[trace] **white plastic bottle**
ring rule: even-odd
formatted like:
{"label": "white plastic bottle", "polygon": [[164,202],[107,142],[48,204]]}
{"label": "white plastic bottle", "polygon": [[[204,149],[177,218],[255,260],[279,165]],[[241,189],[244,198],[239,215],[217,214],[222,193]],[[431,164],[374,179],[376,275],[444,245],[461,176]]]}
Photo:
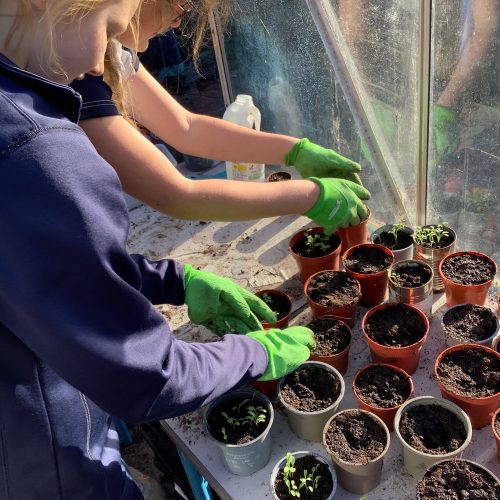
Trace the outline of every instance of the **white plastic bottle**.
{"label": "white plastic bottle", "polygon": [[[236,124],[249,128],[254,128],[260,131],[261,115],[259,110],[253,103],[251,95],[237,95],[236,99],[226,110],[223,116],[223,119]],[[233,180],[260,181],[265,181],[265,165],[263,164],[226,162],[226,166],[227,178]]]}

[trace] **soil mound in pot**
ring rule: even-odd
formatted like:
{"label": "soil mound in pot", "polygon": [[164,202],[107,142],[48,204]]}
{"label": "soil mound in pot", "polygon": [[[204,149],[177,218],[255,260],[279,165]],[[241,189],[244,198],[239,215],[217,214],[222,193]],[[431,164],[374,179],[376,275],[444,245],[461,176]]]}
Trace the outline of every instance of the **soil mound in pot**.
{"label": "soil mound in pot", "polygon": [[466,285],[476,285],[484,283],[493,278],[495,274],[495,269],[490,260],[480,255],[463,253],[447,258],[442,264],[441,270],[446,277],[455,283]]}
{"label": "soil mound in pot", "polygon": [[328,356],[340,353],[346,349],[350,343],[351,339],[351,335],[348,327],[341,321],[334,319],[317,319],[312,321],[306,326],[314,332],[314,338],[316,342],[316,346],[312,352],[310,353],[319,356]]}
{"label": "soil mound in pot", "polygon": [[466,304],[454,307],[445,313],[443,317],[443,327],[446,335],[455,339],[461,342],[476,342],[484,340],[493,335],[497,326],[496,317],[494,313],[488,308],[473,304]]}
{"label": "soil mound in pot", "polygon": [[488,397],[496,394],[500,392],[500,360],[493,354],[480,349],[464,348],[464,349],[452,351],[444,356],[437,367],[437,373],[441,382],[450,392],[464,396],[477,398],[480,397]]}
{"label": "soil mound in pot", "polygon": [[432,467],[417,484],[418,500],[491,500],[500,498],[500,485],[492,476],[488,474],[480,467],[470,462],[462,460],[447,460]]}
{"label": "soil mound in pot", "polygon": [[[208,427],[213,437],[223,443],[239,445],[247,443],[252,441],[260,435],[266,428],[270,419],[270,415],[266,408],[261,405],[260,401],[256,401],[252,402],[251,399],[234,398],[224,401],[217,405],[211,410],[207,420]],[[248,419],[252,407],[255,409],[256,413],[266,416],[257,423]],[[232,424],[228,419],[234,419]],[[247,421],[247,426],[242,423]]]}
{"label": "soil mound in pot", "polygon": [[467,437],[467,432],[461,419],[451,411],[441,406],[432,404],[433,405],[416,405],[410,408],[402,415],[399,425],[399,431],[404,440],[413,448],[421,452],[434,455],[450,453],[459,448],[465,441]]}
{"label": "soil mound in pot", "polygon": [[391,273],[391,280],[396,286],[407,288],[414,288],[422,286],[427,283],[428,283],[432,275],[431,271],[428,267],[419,265],[398,265]]}
{"label": "soil mound in pot", "polygon": [[409,397],[411,390],[411,386],[407,377],[398,371],[385,366],[372,366],[362,372],[355,382],[357,395],[368,405],[380,408],[393,408],[402,404]]}
{"label": "soil mound in pot", "polygon": [[[331,473],[327,465],[317,460],[312,455],[308,455],[296,459],[294,464],[295,470],[293,477],[297,486],[300,486],[300,478],[303,477],[304,471],[309,475],[315,466],[317,466],[314,476],[319,476],[319,480],[316,488],[312,492],[304,488],[300,488],[300,498],[307,500],[323,500],[328,498],[332,491],[333,487],[333,481]],[[281,468],[276,477],[275,484],[275,492],[280,499],[287,499],[294,498],[289,493],[289,489],[285,482],[285,477],[284,470]]]}
{"label": "soil mound in pot", "polygon": [[311,278],[307,289],[307,293],[311,300],[321,305],[329,307],[335,307],[347,305],[353,303],[359,296],[359,285],[356,279],[351,277],[346,272],[325,271],[318,275]]}
{"label": "soil mound in pot", "polygon": [[387,444],[387,437],[384,428],[369,413],[356,410],[352,410],[343,413],[332,419],[325,434],[325,444],[327,445],[329,453],[347,462],[357,464],[366,464],[380,456],[384,450]]}
{"label": "soil mound in pot", "polygon": [[317,366],[308,366],[303,368],[299,368],[290,374],[286,376],[281,385],[280,393],[282,400],[297,410],[307,412],[313,412],[321,410],[330,406],[338,399],[341,391],[341,383],[337,376],[333,373]]}
{"label": "soil mound in pot", "polygon": [[382,271],[390,266],[393,260],[390,255],[389,255],[379,248],[367,247],[361,247],[353,250],[349,256],[345,261],[345,265],[350,271],[365,274],[373,274]]}
{"label": "soil mound in pot", "polygon": [[426,324],[417,311],[401,304],[397,304],[393,306],[378,310],[371,315],[366,322],[364,327],[368,337],[378,344],[391,347],[402,347],[411,345],[422,339],[426,331]]}

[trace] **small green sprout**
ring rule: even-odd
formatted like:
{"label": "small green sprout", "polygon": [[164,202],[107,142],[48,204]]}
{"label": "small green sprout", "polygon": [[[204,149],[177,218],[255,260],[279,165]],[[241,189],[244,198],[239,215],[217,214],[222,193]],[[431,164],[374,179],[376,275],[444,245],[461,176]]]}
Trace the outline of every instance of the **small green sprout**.
{"label": "small green sprout", "polygon": [[439,246],[443,237],[447,237],[451,234],[444,229],[443,225],[432,225],[425,227],[417,226],[414,233],[413,237],[416,244],[422,246],[426,246],[430,248],[440,247]]}
{"label": "small green sprout", "polygon": [[[260,424],[266,422],[267,414],[267,410],[261,406],[248,405],[246,408],[241,408],[251,402],[250,399],[244,399],[236,406],[232,407],[232,412],[230,416],[227,412],[221,412],[221,414],[226,420],[229,425],[234,429],[239,426],[248,425],[256,427]],[[228,437],[225,428],[222,426],[221,431],[224,441],[227,441]]]}
{"label": "small green sprout", "polygon": [[295,458],[291,453],[287,452],[285,465],[283,469],[284,477],[284,481],[287,486],[288,490],[290,496],[300,498],[300,490],[303,488],[309,492],[313,492],[317,489],[319,481],[321,477],[318,473],[319,464],[315,465],[309,473],[306,468],[302,472],[302,477],[299,478],[299,485],[297,486],[294,476],[296,471],[295,462]]}
{"label": "small green sprout", "polygon": [[393,224],[392,227],[387,233],[392,235],[396,244],[397,244],[398,238],[398,234],[403,231],[407,227],[405,222],[404,221],[400,221],[400,222]]}
{"label": "small green sprout", "polygon": [[310,233],[311,230],[307,230],[305,234],[305,244],[307,251],[310,255],[315,255],[317,249],[322,254],[327,254],[331,249],[330,241],[330,237],[322,233],[318,233],[314,234]]}

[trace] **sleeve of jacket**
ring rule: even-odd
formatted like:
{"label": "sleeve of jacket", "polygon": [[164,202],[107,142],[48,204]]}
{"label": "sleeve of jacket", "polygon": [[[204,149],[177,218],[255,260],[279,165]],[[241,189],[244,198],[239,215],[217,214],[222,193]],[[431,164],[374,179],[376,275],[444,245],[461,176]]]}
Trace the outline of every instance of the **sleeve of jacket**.
{"label": "sleeve of jacket", "polygon": [[137,422],[173,416],[190,411],[263,373],[267,365],[267,355],[260,344],[246,336],[228,335],[221,341],[208,344],[186,343],[175,339],[163,317],[148,299],[179,304],[184,300],[182,267],[173,260],[150,262],[138,256],[131,257],[125,250],[128,228],[128,218],[118,179],[112,168],[98,156],[88,140],[76,130],[40,132],[0,159],[0,192],[3,214],[0,220],[0,321],[66,380],[107,411],[130,422]]}

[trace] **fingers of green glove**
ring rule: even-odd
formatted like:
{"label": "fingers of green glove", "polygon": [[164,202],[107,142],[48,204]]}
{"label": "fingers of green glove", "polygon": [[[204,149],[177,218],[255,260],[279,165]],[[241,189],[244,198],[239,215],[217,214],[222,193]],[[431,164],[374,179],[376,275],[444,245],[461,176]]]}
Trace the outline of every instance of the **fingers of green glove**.
{"label": "fingers of green glove", "polygon": [[332,149],[327,149],[329,150],[325,150],[325,155],[330,161],[332,165],[340,166],[345,171],[355,172],[356,173],[361,171],[361,165],[358,163],[338,153]]}
{"label": "fingers of green glove", "polygon": [[277,319],[276,313],[270,309],[268,305],[261,299],[257,296],[251,292],[247,290],[242,288],[241,293],[246,302],[251,310],[257,317],[264,321],[268,323],[275,323]]}
{"label": "fingers of green glove", "polygon": [[242,319],[245,319],[249,317],[251,313],[250,307],[249,307],[238,286],[231,282],[231,284],[236,286],[229,287],[225,290],[221,290],[220,295],[220,300],[221,302],[220,307],[226,306],[232,311],[234,315]]}
{"label": "fingers of green glove", "polygon": [[316,343],[314,339],[314,334],[312,330],[306,327],[300,326],[294,326],[280,330],[280,336],[289,338],[291,341],[299,343],[304,345],[311,349],[316,348]]}
{"label": "fingers of green glove", "polygon": [[361,200],[368,200],[372,197],[371,196],[370,192],[363,186],[359,184],[354,183],[347,180],[345,180],[341,182],[343,186],[348,188],[351,191]]}

